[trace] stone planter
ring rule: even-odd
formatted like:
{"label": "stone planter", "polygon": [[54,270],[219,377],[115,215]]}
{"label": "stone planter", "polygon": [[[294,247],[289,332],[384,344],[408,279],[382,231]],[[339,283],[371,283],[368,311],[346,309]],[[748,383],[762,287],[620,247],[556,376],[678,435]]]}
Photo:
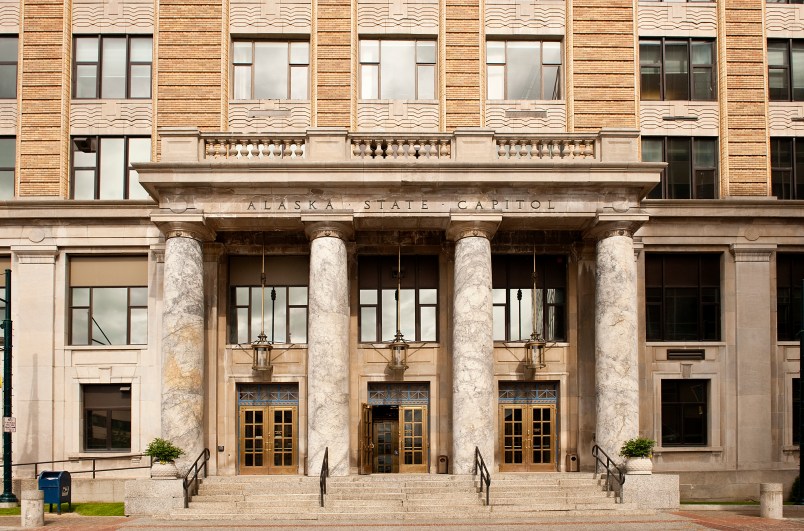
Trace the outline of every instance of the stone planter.
{"label": "stone planter", "polygon": [[150,470],[150,477],[153,479],[176,479],[179,475],[175,462],[171,461],[166,463],[162,463],[158,461],[154,461]]}
{"label": "stone planter", "polygon": [[628,457],[625,463],[626,474],[639,475],[648,475],[652,473],[653,464],[651,458],[645,457]]}

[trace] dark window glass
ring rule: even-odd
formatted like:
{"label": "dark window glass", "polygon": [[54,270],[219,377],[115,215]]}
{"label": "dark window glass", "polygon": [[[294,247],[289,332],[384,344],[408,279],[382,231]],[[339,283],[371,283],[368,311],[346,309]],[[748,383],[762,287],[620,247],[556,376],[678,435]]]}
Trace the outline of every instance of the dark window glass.
{"label": "dark window glass", "polygon": [[646,314],[646,336],[648,341],[720,341],[720,254],[673,254],[647,253],[645,264]]}
{"label": "dark window glass", "polygon": [[804,139],[798,138],[771,138],[771,145],[772,194],[779,199],[804,199],[804,177],[802,173],[804,169]]}
{"label": "dark window glass", "polygon": [[707,431],[708,427],[708,394],[709,380],[699,380],[684,379],[680,380],[661,380],[661,446],[706,446],[708,441]]}
{"label": "dark window glass", "polygon": [[647,195],[648,199],[715,199],[718,194],[718,162],[717,139],[713,138],[667,137],[660,138],[652,137],[642,137],[642,160],[646,162],[655,162],[666,161],[668,165],[661,175],[661,182]]}
{"label": "dark window glass", "polygon": [[108,36],[77,36],[74,40],[74,66],[73,97],[77,99],[151,99],[152,57],[152,36],[142,36],[107,35]]}
{"label": "dark window glass", "polygon": [[804,101],[804,40],[787,39],[783,40],[773,40],[768,41],[767,59],[768,69],[769,97],[771,101]]}
{"label": "dark window glass", "polygon": [[526,255],[494,255],[492,259],[493,339],[497,341],[520,341],[529,340],[534,332],[548,341],[566,341],[566,276],[567,258],[562,255],[537,255],[534,268],[534,257]]}
{"label": "dark window glass", "polygon": [[108,200],[131,199],[146,199],[150,197],[139,183],[138,173],[130,167],[131,163],[151,161],[151,139],[147,137],[96,137],[73,137],[71,142],[72,150],[72,172],[71,193],[72,199],[97,199]]}
{"label": "dark window glass", "polygon": [[777,339],[781,341],[800,341],[799,332],[802,326],[802,296],[801,292],[804,275],[804,254],[790,253],[777,253]]}
{"label": "dark window glass", "polygon": [[715,45],[713,41],[690,39],[660,39],[640,39],[640,75],[642,100],[685,100],[712,101],[716,99]]}
{"label": "dark window glass", "polygon": [[407,341],[438,341],[438,259],[434,256],[403,256],[401,260],[401,277],[397,295],[398,273],[397,256],[361,256],[358,261],[359,285],[359,308],[360,342],[369,342],[392,341],[396,334],[398,319],[399,329]]}
{"label": "dark window glass", "polygon": [[0,200],[8,200],[14,198],[15,180],[16,138],[0,137]]}
{"label": "dark window glass", "polygon": [[17,95],[18,46],[18,38],[15,36],[0,36],[0,99],[16,99]]}
{"label": "dark window glass", "polygon": [[118,384],[106,385],[82,385],[84,426],[84,451],[131,451],[131,400],[130,385],[122,385]]}

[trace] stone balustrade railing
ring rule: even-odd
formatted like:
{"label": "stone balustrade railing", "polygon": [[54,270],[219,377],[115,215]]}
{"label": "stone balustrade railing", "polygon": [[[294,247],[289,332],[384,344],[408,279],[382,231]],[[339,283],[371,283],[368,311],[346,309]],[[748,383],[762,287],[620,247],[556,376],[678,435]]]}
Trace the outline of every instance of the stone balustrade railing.
{"label": "stone balustrade railing", "polygon": [[214,133],[200,133],[197,129],[161,128],[159,132],[161,144],[161,162],[168,162],[291,163],[327,163],[350,162],[375,163],[435,163],[494,164],[539,163],[559,164],[586,163],[617,163],[638,162],[639,131],[631,129],[603,129],[599,133],[533,134],[498,134],[486,129],[458,129],[451,133],[430,134],[400,133],[352,133],[340,128],[312,128],[304,132],[252,134]]}

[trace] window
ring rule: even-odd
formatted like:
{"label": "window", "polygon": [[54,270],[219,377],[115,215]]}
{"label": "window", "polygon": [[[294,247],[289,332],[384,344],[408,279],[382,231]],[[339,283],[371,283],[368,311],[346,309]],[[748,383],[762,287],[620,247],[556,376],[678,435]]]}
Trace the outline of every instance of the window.
{"label": "window", "polygon": [[0,99],[16,99],[17,95],[18,38],[15,36],[0,36]]}
{"label": "window", "polygon": [[265,267],[265,290],[262,294],[260,276],[262,264],[260,256],[231,256],[230,263],[230,342],[234,344],[244,344],[256,341],[260,332],[264,331],[268,340],[273,343],[302,344],[307,342],[309,261],[307,256],[266,256]]}
{"label": "window", "polygon": [[804,277],[804,254],[788,253],[777,253],[776,259],[777,269],[777,340],[782,341],[798,341],[802,339],[798,336],[802,322],[802,301],[801,297],[802,281]]}
{"label": "window", "polygon": [[804,199],[804,159],[804,139],[790,138],[771,138],[772,194],[779,199]]}
{"label": "window", "polygon": [[664,137],[642,137],[642,160],[646,162],[667,162],[668,166],[662,171],[661,182],[647,195],[648,199],[715,199],[718,194],[718,151],[716,138]]}
{"label": "window", "polygon": [[151,151],[151,139],[147,137],[72,137],[72,199],[101,199],[105,200],[126,199],[146,199],[150,196],[139,183],[137,172],[129,167],[131,163],[150,161]]}
{"label": "window", "polygon": [[69,296],[70,326],[69,345],[145,345],[148,339],[148,310],[147,261],[145,257],[118,256],[114,257],[72,257],[70,261],[70,292]]}
{"label": "window", "polygon": [[639,44],[641,84],[641,100],[688,100],[711,101],[716,99],[715,43],[710,41],[691,39],[641,39]]}
{"label": "window", "polygon": [[131,386],[126,384],[85,384],[81,386],[83,397],[84,435],[84,451],[123,451],[127,452],[131,450]]}
{"label": "window", "polygon": [[767,5],[768,4],[804,4],[804,0],[766,0]]}
{"label": "window", "polygon": [[554,41],[488,41],[486,52],[488,87],[488,100],[556,100],[561,98],[561,43]]}
{"label": "window", "polygon": [[[520,341],[529,340],[534,331],[547,341],[566,341],[566,256],[542,255],[536,256],[534,272],[534,257],[525,255],[493,255],[492,260],[493,337],[494,341]],[[536,279],[535,300],[534,299],[534,274]]]}
{"label": "window", "polygon": [[361,256],[358,263],[359,273],[359,281],[360,342],[369,342],[392,341],[396,333],[398,317],[400,325],[400,329],[406,341],[438,341],[438,259],[434,256],[402,256],[399,301],[399,313],[397,317],[397,285],[399,272],[396,256]]}
{"label": "window", "polygon": [[709,380],[696,380],[690,379],[672,380],[666,379],[661,381],[661,446],[706,446],[708,441],[707,433],[708,401],[708,392]]}
{"label": "window", "polygon": [[359,45],[361,98],[365,99],[412,100],[435,100],[436,68],[436,41],[429,40],[361,40]]}
{"label": "window", "polygon": [[0,137],[0,200],[6,200],[14,198],[15,178],[16,138]]}
{"label": "window", "polygon": [[804,101],[804,40],[787,40],[769,40],[767,56],[768,66],[769,100],[774,101]]}
{"label": "window", "polygon": [[645,261],[646,307],[647,341],[720,341],[720,254],[659,254],[647,253]]}
{"label": "window", "polygon": [[151,99],[152,49],[152,36],[115,36],[85,36],[75,37],[74,44],[75,61],[73,94],[75,99]]}
{"label": "window", "polygon": [[241,41],[233,41],[234,100],[269,99],[283,99],[304,100],[308,99],[309,71],[309,42]]}
{"label": "window", "polygon": [[792,378],[792,444],[796,445],[800,445],[800,411],[801,391],[800,378]]}

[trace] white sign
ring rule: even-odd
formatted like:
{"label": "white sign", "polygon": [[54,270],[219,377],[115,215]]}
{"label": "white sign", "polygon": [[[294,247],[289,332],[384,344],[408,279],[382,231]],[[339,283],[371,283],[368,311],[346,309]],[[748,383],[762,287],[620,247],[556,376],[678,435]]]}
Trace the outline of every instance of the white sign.
{"label": "white sign", "polygon": [[16,417],[3,417],[3,432],[16,432]]}

